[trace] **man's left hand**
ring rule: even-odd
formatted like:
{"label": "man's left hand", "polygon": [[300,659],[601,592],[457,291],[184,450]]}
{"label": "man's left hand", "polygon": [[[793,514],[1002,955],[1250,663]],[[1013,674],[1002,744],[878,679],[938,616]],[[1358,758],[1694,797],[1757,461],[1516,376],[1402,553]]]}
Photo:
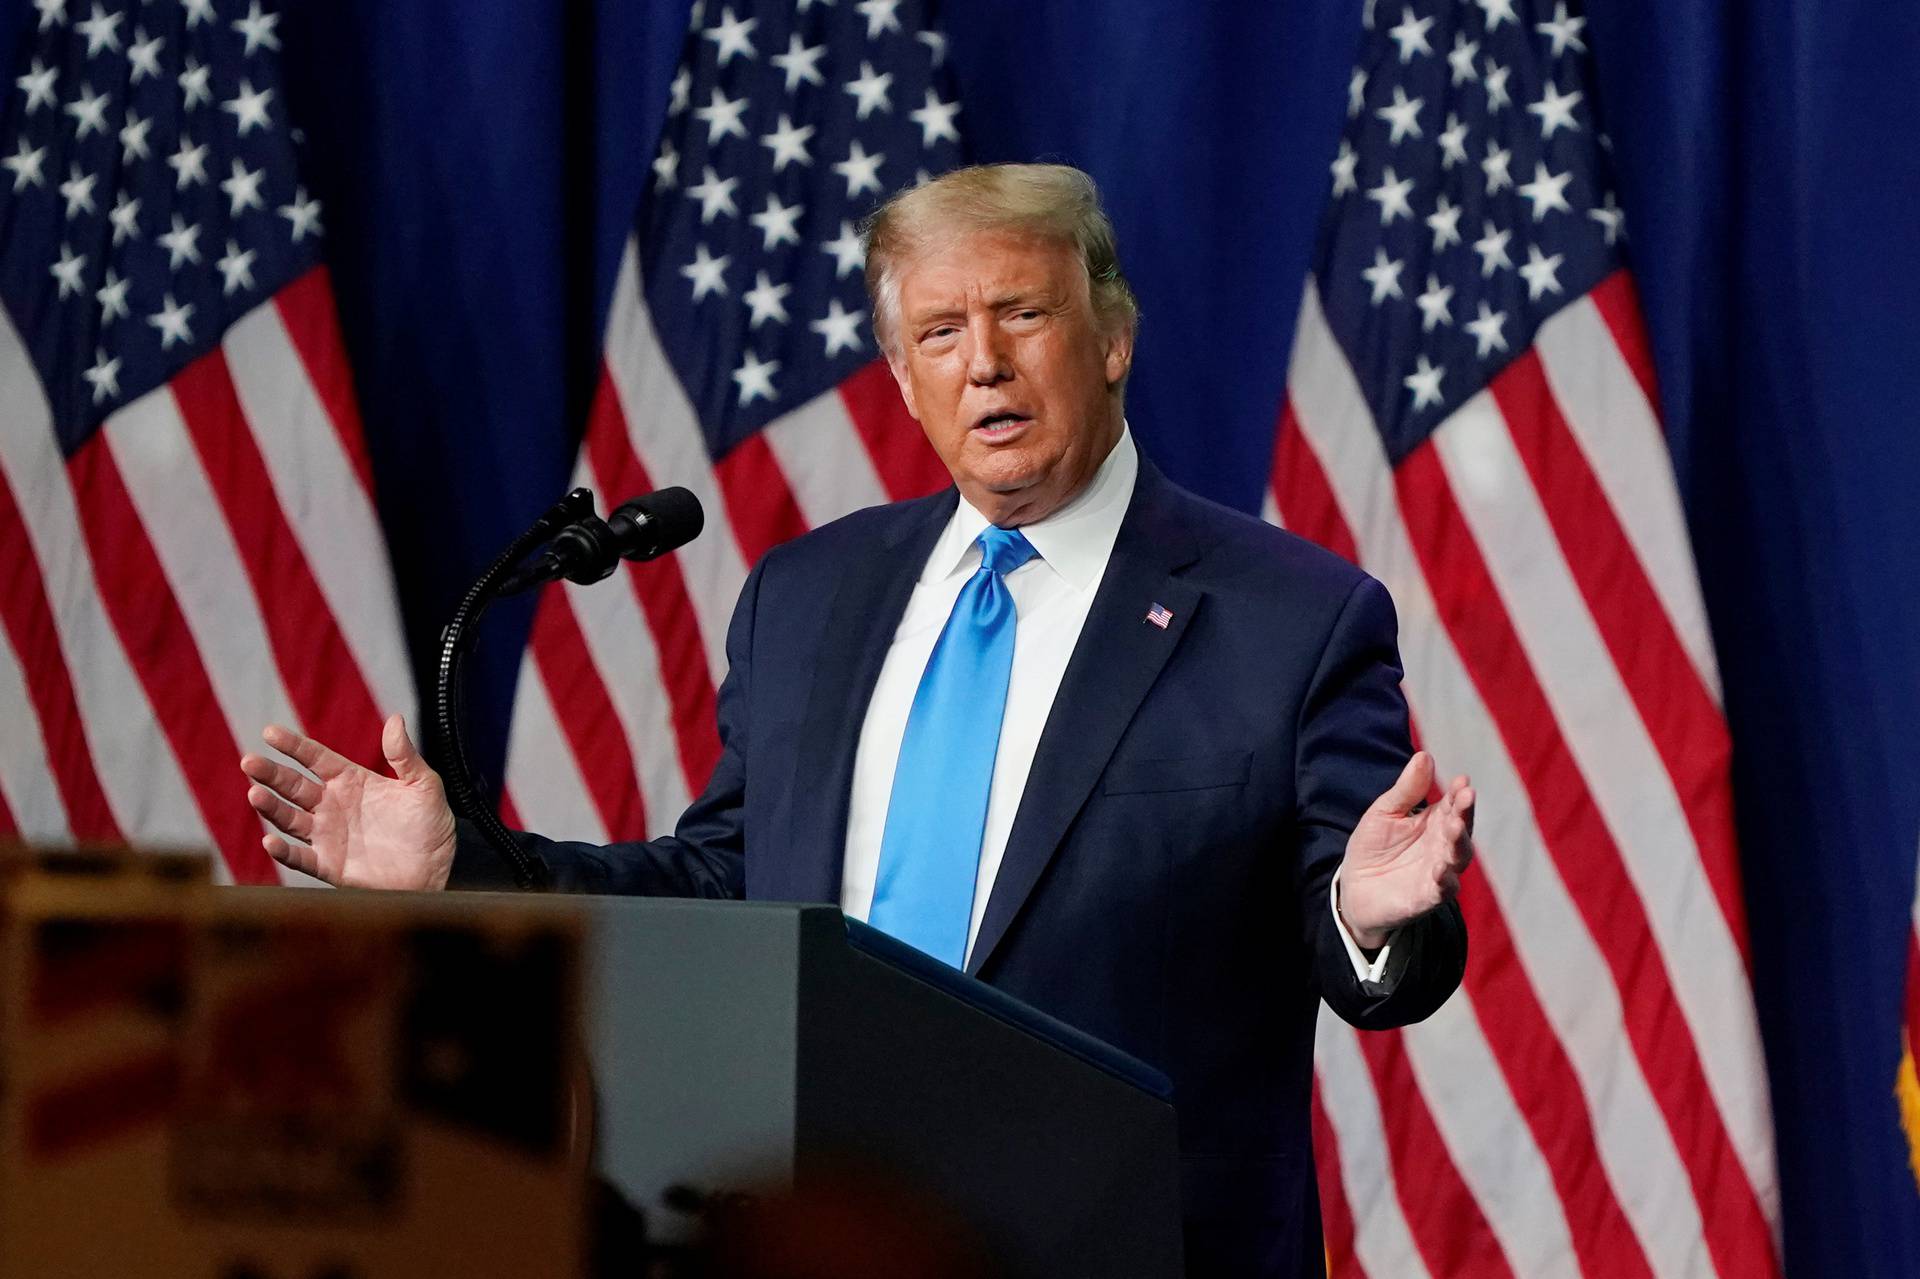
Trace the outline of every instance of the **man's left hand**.
{"label": "man's left hand", "polygon": [[1466,775],[1454,778],[1436,804],[1421,806],[1434,785],[1435,767],[1432,756],[1421,750],[1411,758],[1394,784],[1369,807],[1350,836],[1340,874],[1339,913],[1355,943],[1370,951],[1384,944],[1390,931],[1430,912],[1457,894],[1460,875],[1471,862],[1474,792]]}

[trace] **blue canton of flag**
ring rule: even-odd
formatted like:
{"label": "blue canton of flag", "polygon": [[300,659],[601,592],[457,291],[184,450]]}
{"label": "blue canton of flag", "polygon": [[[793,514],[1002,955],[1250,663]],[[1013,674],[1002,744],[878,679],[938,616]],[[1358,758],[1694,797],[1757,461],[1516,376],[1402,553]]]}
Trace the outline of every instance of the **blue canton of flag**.
{"label": "blue canton of flag", "polygon": [[217,342],[229,324],[316,262],[321,210],[297,180],[277,57],[279,17],[257,3],[219,8],[210,0],[155,5],[123,0],[89,0],[84,14],[65,0],[36,0],[36,27],[24,70],[13,80],[0,154],[0,297],[19,324],[49,401],[63,451],[70,456],[107,415],[162,383]]}
{"label": "blue canton of flag", "polygon": [[1315,265],[1330,327],[1353,362],[1394,460],[1400,460],[1531,341],[1543,320],[1618,268],[1623,225],[1593,113],[1593,90],[1582,18],[1560,3],[1545,21],[1522,20],[1511,0],[1404,4],[1375,0],[1367,6],[1369,26],[1387,37],[1369,40],[1349,82],[1348,123],[1332,168],[1332,199],[1323,222]]}
{"label": "blue canton of flag", "polygon": [[671,111],[636,227],[647,296],[665,350],[693,402],[715,457],[785,413],[827,391],[876,355],[865,312],[859,220],[893,190],[954,167],[960,161],[957,102],[943,72],[945,45],[916,0],[868,0],[839,4],[814,0],[748,0],[739,4],[698,6],[672,93]]}

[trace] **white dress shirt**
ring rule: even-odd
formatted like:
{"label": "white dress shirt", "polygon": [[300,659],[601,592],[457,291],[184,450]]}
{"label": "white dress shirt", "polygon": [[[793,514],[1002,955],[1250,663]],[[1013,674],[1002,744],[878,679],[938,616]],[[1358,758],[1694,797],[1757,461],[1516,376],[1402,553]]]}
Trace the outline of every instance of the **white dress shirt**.
{"label": "white dress shirt", "polygon": [[[968,933],[970,958],[1046,721],[1104,573],[1132,495],[1138,471],[1138,455],[1128,429],[1122,435],[1085,489],[1057,512],[1020,529],[1039,554],[1004,577],[1017,610],[1015,649],[991,784]],[[976,539],[990,522],[962,496],[928,556],[887,653],[866,712],[856,751],[843,862],[841,906],[848,916],[866,921],[871,908],[898,754],[921,676],[962,587],[978,569],[982,558]],[[1386,949],[1369,963],[1336,916],[1335,921],[1361,979],[1377,980],[1386,963]]]}

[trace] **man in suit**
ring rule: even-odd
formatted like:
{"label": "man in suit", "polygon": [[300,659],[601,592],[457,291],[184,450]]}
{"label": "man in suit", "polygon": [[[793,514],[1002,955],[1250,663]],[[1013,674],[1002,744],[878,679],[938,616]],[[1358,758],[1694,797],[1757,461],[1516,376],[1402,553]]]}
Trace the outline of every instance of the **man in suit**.
{"label": "man in suit", "polygon": [[[1429,806],[1433,761],[1411,750],[1389,597],[1362,571],[1288,534],[1179,490],[1136,452],[1121,411],[1137,316],[1090,179],[1064,166],[989,166],[959,171],[896,196],[870,220],[867,267],[876,333],[910,409],[955,480],[942,495],[856,513],[771,551],[748,577],[730,629],[718,717],[724,752],[710,783],[669,838],[601,848],[524,836],[566,889],[830,902],[1166,1070],[1176,1084],[1189,1267],[1193,1274],[1317,1275],[1321,1260],[1308,1119],[1317,1002],[1366,1029],[1405,1024],[1435,1010],[1464,972],[1466,933],[1453,897],[1469,858],[1473,789],[1458,777]],[[282,727],[265,736],[319,779],[251,754],[249,800],[283,835],[265,838],[276,859],[334,883],[421,887],[489,881],[488,853],[461,836],[438,781],[393,718],[382,743],[395,777],[379,776]]]}

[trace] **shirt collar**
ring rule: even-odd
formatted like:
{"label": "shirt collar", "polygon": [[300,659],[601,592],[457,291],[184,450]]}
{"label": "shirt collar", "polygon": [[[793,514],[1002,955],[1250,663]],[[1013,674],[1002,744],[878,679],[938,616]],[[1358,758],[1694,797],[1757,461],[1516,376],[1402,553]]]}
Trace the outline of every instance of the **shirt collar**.
{"label": "shirt collar", "polygon": [[[1085,591],[1095,588],[1103,574],[1131,498],[1138,471],[1138,453],[1125,423],[1121,435],[1090,481],[1071,501],[1040,521],[1020,527],[1044,562],[1075,588]],[[930,555],[921,580],[929,583],[978,566],[981,554],[974,542],[990,522],[962,496]]]}

